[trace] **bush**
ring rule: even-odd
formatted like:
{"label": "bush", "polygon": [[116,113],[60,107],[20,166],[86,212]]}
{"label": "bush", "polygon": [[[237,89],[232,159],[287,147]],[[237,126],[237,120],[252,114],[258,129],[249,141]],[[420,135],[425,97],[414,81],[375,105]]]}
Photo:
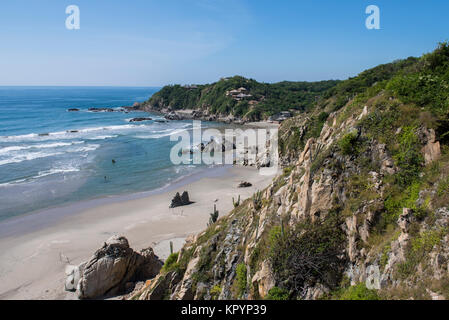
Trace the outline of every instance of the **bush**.
{"label": "bush", "polygon": [[348,287],[338,294],[337,299],[340,300],[379,300],[379,297],[376,291],[368,289],[364,283],[360,283],[360,284],[353,286]]}
{"label": "bush", "polygon": [[404,279],[413,274],[418,265],[423,261],[424,261],[428,254],[434,247],[439,245],[442,238],[448,233],[448,229],[441,229],[437,230],[430,230],[422,232],[412,239],[410,243],[407,248],[406,255],[406,261],[398,265],[397,271],[400,278]]}
{"label": "bush", "polygon": [[222,289],[219,285],[215,285],[211,290],[210,292],[211,298],[211,300],[217,300],[219,296],[221,293]]}
{"label": "bush", "polygon": [[162,272],[168,272],[176,270],[178,268],[177,259],[178,261],[179,252],[177,252],[169,255],[169,256],[166,260],[162,268]]}
{"label": "bush", "polygon": [[396,164],[400,169],[395,178],[398,184],[403,187],[409,185],[417,179],[419,178],[419,174],[422,168],[423,158],[419,148],[420,144],[418,138],[415,133],[415,127],[404,127],[402,131],[401,135],[399,139],[399,150],[395,153],[394,157]]}
{"label": "bush", "polygon": [[284,288],[293,294],[298,295],[305,286],[318,282],[331,286],[335,285],[339,281],[343,268],[345,259],[343,253],[345,241],[345,236],[340,226],[341,222],[338,218],[336,213],[330,213],[324,222],[307,222],[300,224],[282,234],[281,230],[277,227],[272,229],[270,233],[270,240],[271,244],[269,256],[273,269],[275,280]]}
{"label": "bush", "polygon": [[441,43],[435,51],[422,57],[419,66],[419,70],[409,73],[402,73],[396,76],[388,83],[387,88],[389,90],[401,100],[405,103],[414,104],[420,107],[424,107],[430,110],[435,114],[443,115],[447,113],[449,94],[448,95],[449,75],[447,71],[449,67],[449,47],[448,43]]}
{"label": "bush", "polygon": [[442,197],[443,196],[446,194],[449,194],[449,176],[448,176],[439,183],[438,186],[437,192],[438,196]]}
{"label": "bush", "polygon": [[344,155],[352,155],[356,153],[357,152],[357,148],[356,144],[358,136],[357,132],[352,132],[343,136],[343,137],[338,143],[340,149]]}
{"label": "bush", "polygon": [[239,297],[240,296],[242,296],[246,290],[247,284],[247,272],[246,265],[243,263],[241,263],[237,266],[236,271],[236,280],[238,292]]}
{"label": "bush", "polygon": [[264,298],[267,300],[288,300],[289,298],[289,294],[287,290],[277,287],[273,287],[273,288],[269,290],[268,295]]}

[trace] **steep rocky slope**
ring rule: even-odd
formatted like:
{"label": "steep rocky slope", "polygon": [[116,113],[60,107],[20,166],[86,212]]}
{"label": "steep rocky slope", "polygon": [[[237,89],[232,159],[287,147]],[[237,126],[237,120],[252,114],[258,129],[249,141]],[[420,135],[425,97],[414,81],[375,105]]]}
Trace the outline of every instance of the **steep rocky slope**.
{"label": "steep rocky slope", "polygon": [[241,204],[202,233],[191,237],[181,251],[168,259],[159,275],[129,297],[133,299],[333,299],[449,299],[449,45],[441,44],[435,51],[418,59],[412,58],[377,67],[339,84],[311,109],[283,123],[280,132],[280,151],[282,155],[283,173],[274,179],[272,185]]}

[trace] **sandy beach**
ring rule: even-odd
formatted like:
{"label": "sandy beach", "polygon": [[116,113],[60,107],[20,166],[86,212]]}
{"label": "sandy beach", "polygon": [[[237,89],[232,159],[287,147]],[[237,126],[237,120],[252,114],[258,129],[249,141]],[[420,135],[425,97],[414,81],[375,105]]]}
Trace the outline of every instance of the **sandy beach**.
{"label": "sandy beach", "polygon": [[[132,248],[138,250],[151,246],[162,260],[169,254],[169,242],[173,241],[175,251],[180,249],[188,235],[200,232],[206,228],[210,213],[215,203],[222,217],[233,209],[232,197],[246,199],[256,191],[264,188],[269,185],[273,177],[260,175],[255,168],[232,167],[228,168],[211,169],[209,173],[198,179],[181,181],[167,190],[148,195],[136,195],[126,199],[103,199],[90,206],[74,206],[69,210],[65,208],[56,208],[20,219],[0,224],[0,299],[76,299],[76,294],[64,291],[64,271],[67,264],[78,264],[89,259],[96,249],[100,248],[104,241],[111,236],[117,234],[127,237]],[[170,202],[176,192],[182,192],[188,191],[193,204],[169,210]],[[239,181],[249,181],[254,185],[249,188],[237,188]]]}

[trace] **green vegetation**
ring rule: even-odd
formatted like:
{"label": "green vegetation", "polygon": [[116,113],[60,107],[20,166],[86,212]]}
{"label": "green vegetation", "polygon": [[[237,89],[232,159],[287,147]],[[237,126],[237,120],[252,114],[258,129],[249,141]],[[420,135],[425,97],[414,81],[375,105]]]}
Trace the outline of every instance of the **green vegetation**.
{"label": "green vegetation", "polygon": [[357,151],[357,147],[356,143],[358,138],[358,136],[357,132],[351,132],[345,135],[344,135],[342,139],[340,140],[338,144],[343,154],[348,155],[352,155],[356,153]]}
{"label": "green vegetation", "polygon": [[396,182],[401,186],[406,186],[408,185],[417,179],[421,170],[423,159],[422,155],[420,151],[420,146],[418,138],[415,133],[416,128],[410,127],[404,127],[400,136],[399,141],[399,150],[394,156],[396,164],[400,169],[396,176]]}
{"label": "green vegetation", "polygon": [[434,230],[430,230],[422,232],[413,237],[407,249],[406,256],[406,261],[398,266],[397,272],[400,278],[404,279],[409,276],[413,275],[418,265],[422,262],[426,262],[425,258],[432,249],[439,244],[441,240],[449,231],[445,228]]}
{"label": "green vegetation", "polygon": [[[251,120],[256,120],[265,119],[274,114],[284,111],[293,110],[302,111],[311,109],[317,98],[327,90],[335,85],[339,81],[303,82],[283,82],[271,84],[265,83],[260,83],[252,79],[249,79],[239,76],[223,79],[215,83],[207,85],[200,85],[193,87],[185,87],[178,85],[174,85],[163,87],[160,91],[153,95],[147,103],[156,109],[160,109],[170,106],[173,110],[186,109],[202,109],[206,108],[210,110],[212,114],[231,114]],[[247,90],[246,94],[252,95],[238,102],[225,93],[242,87]],[[253,101],[250,105],[249,101]]]}
{"label": "green vegetation", "polygon": [[236,272],[236,283],[238,292],[238,296],[241,297],[244,293],[246,291],[247,285],[247,269],[245,263],[241,263],[237,265]]}
{"label": "green vegetation", "polygon": [[273,288],[269,290],[268,295],[264,298],[267,300],[288,300],[289,298],[289,293],[284,289],[277,287],[273,287]]}
{"label": "green vegetation", "polygon": [[261,191],[257,191],[253,196],[252,198],[253,206],[255,210],[259,210],[262,206],[262,193]]}
{"label": "green vegetation", "polygon": [[283,125],[280,130],[279,149],[281,154],[285,154],[287,148],[291,151],[296,151],[303,149],[308,139],[313,138],[318,138],[326,121],[328,118],[329,114],[323,111],[317,115],[311,115],[310,119],[305,126],[300,127],[293,123],[291,124],[296,119],[289,120],[285,123]]}
{"label": "green vegetation", "polygon": [[326,103],[332,111],[337,110],[345,106],[348,102],[359,94],[374,94],[377,90],[371,91],[377,83],[383,84],[394,76],[400,71],[413,66],[419,59],[411,57],[404,60],[399,60],[391,63],[380,65],[374,68],[364,71],[357,76],[341,82],[334,87],[327,91],[324,97],[329,99]]}
{"label": "green vegetation", "polygon": [[218,285],[216,285],[210,290],[211,300],[218,300],[218,298],[220,295],[222,291],[222,288]]}
{"label": "green vegetation", "polygon": [[178,265],[177,262],[179,255],[179,253],[177,252],[169,255],[169,256],[166,260],[162,268],[162,272],[166,273],[167,272],[173,271],[178,269]]}
{"label": "green vegetation", "polygon": [[376,291],[374,290],[368,289],[364,283],[361,283],[354,286],[351,286],[340,290],[336,292],[334,299],[339,300],[378,300],[380,299]]}
{"label": "green vegetation", "polygon": [[214,209],[212,213],[210,213],[210,216],[208,226],[210,226],[214,224],[218,219],[219,215],[219,211],[216,209],[216,205],[214,205]]}
{"label": "green vegetation", "polygon": [[449,43],[440,43],[438,47],[434,52],[424,55],[420,60],[415,69],[409,70],[405,70],[393,78],[386,88],[391,91],[405,103],[410,103],[415,104],[420,107],[425,107],[437,114],[446,115],[448,110],[449,102]]}
{"label": "green vegetation", "polygon": [[295,296],[301,293],[298,291],[307,284],[318,282],[334,287],[339,281],[344,263],[343,253],[343,249],[345,242],[344,234],[339,226],[341,222],[337,214],[329,212],[329,216],[323,221],[301,223],[289,230],[283,231],[283,227],[275,227],[271,229],[269,238],[270,248],[269,257],[272,265],[275,278],[280,288],[292,292]]}
{"label": "green vegetation", "polygon": [[449,193],[449,176],[447,176],[439,183],[437,191],[438,196],[443,197],[441,196],[448,195]]}

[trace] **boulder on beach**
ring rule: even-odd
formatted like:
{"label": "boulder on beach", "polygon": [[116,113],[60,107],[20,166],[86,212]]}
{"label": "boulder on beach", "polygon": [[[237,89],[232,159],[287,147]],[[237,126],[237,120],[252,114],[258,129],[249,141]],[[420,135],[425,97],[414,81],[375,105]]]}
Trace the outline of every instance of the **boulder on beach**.
{"label": "boulder on beach", "polygon": [[240,188],[245,188],[250,187],[253,185],[249,182],[244,181],[242,182],[237,186]]}
{"label": "boulder on beach", "polygon": [[65,273],[66,274],[65,289],[67,291],[76,291],[81,275],[84,265],[84,263],[77,266],[75,265],[70,265],[66,266]]}
{"label": "boulder on beach", "polygon": [[[131,283],[148,279],[155,277],[159,272],[163,264],[154,253],[152,247],[136,252],[130,247],[126,238],[122,236],[113,236],[106,241],[102,247],[91,257],[89,261],[77,267],[72,267],[65,271],[67,275],[66,284],[66,290],[74,290],[75,284],[80,299],[92,299],[108,297],[124,293]],[[79,274],[79,281],[76,280]]]}
{"label": "boulder on beach", "polygon": [[178,191],[172,200],[170,207],[171,208],[188,205],[192,203],[189,198],[188,192],[186,191],[184,191],[181,196]]}

